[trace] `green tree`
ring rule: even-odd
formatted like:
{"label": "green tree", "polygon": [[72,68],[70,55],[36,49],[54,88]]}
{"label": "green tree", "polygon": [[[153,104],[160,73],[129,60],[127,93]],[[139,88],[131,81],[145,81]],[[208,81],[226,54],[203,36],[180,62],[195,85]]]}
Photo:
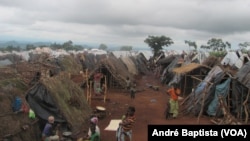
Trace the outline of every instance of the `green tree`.
{"label": "green tree", "polygon": [[131,46],[123,46],[119,49],[122,51],[130,51],[134,48]]}
{"label": "green tree", "polygon": [[81,45],[74,45],[73,48],[74,50],[79,51],[79,50],[83,50],[85,48]]}
{"label": "green tree", "polygon": [[26,50],[31,50],[37,48],[32,44],[27,44],[26,46]]}
{"label": "green tree", "polygon": [[64,43],[63,44],[62,46],[64,50],[72,50],[73,48],[73,42],[70,40]]}
{"label": "green tree", "polygon": [[246,42],[242,43],[239,43],[240,50],[241,49],[246,49],[249,45],[250,47],[250,42]]}
{"label": "green tree", "polygon": [[5,51],[9,52],[16,51],[21,51],[22,50],[20,46],[16,46],[16,47],[12,45],[8,45],[5,49]]}
{"label": "green tree", "polygon": [[159,36],[150,36],[149,34],[148,38],[147,38],[143,41],[152,49],[154,56],[152,57],[156,57],[158,53],[160,53],[162,50],[164,45],[165,46],[167,47],[174,43],[171,38],[164,36],[165,35]]}
{"label": "green tree", "polygon": [[62,45],[57,43],[54,43],[50,45],[50,48],[54,50],[58,49],[62,49]]}
{"label": "green tree", "polygon": [[107,50],[108,47],[104,44],[100,44],[98,49],[105,50]]}
{"label": "green tree", "polygon": [[185,40],[185,44],[188,44],[189,47],[194,47],[195,50],[197,50],[197,45],[195,41],[191,42],[193,41],[189,41]]}
{"label": "green tree", "polygon": [[250,42],[245,42],[243,43],[239,43],[239,46],[245,48],[248,46],[250,46]]}
{"label": "green tree", "polygon": [[231,48],[231,44],[228,42],[224,42],[222,41],[224,40],[220,39],[213,38],[209,40],[208,39],[207,46],[206,45],[202,45],[201,48],[212,49],[210,50],[217,51],[225,51],[227,47],[228,48],[230,49]]}

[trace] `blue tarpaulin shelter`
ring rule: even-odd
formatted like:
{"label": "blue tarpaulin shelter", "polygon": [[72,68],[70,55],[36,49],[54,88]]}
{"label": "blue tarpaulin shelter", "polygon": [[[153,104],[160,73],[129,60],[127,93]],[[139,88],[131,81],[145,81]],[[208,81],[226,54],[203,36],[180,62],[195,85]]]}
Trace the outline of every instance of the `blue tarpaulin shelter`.
{"label": "blue tarpaulin shelter", "polygon": [[215,95],[214,98],[209,105],[207,110],[207,114],[212,116],[216,116],[216,114],[222,114],[217,112],[220,112],[218,111],[219,107],[218,109],[219,105],[219,96],[221,96],[226,99],[227,96],[229,91],[230,86],[231,78],[228,78],[227,80],[220,84],[216,85],[215,91]]}

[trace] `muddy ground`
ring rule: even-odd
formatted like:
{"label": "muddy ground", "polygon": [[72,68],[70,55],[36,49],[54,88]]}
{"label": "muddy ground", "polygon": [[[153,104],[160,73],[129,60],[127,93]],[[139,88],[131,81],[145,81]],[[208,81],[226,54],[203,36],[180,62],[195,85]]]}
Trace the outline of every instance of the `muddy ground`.
{"label": "muddy ground", "polygon": [[[138,91],[135,96],[134,100],[131,99],[129,93],[124,90],[108,90],[108,94],[106,102],[103,101],[103,96],[93,96],[90,105],[94,109],[98,106],[105,107],[106,111],[106,116],[102,119],[100,119],[98,124],[100,128],[101,132],[101,141],[116,141],[115,131],[108,131],[104,130],[108,125],[111,119],[120,119],[126,111],[127,107],[131,105],[136,107],[136,117],[137,119],[133,129],[133,141],[144,141],[148,140],[147,137],[148,132],[147,127],[150,124],[170,125],[171,124],[186,124],[184,125],[191,124],[195,125],[202,124],[214,124],[210,121],[209,117],[203,116],[198,120],[198,118],[193,116],[183,115],[181,113],[177,119],[165,119],[164,113],[168,99],[168,97],[165,92],[166,86],[161,86],[159,79],[152,75],[147,75],[145,76],[139,76],[136,78],[137,88]],[[155,86],[159,86],[159,90],[155,90],[147,86],[148,83]]]}

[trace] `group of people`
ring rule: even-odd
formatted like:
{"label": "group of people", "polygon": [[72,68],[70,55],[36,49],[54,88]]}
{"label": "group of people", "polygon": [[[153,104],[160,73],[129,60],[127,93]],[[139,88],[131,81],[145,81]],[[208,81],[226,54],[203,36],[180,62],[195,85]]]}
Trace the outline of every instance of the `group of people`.
{"label": "group of people", "polygon": [[[135,110],[136,111],[134,106],[129,106],[127,110],[125,115],[122,116],[122,119],[116,132],[116,137],[117,141],[125,141],[127,137],[130,141],[132,140],[132,129],[136,120],[135,114]],[[176,118],[178,115],[179,105],[178,101],[178,97],[181,93],[180,89],[176,83],[173,83],[170,88],[166,90],[166,93],[170,95],[170,97],[168,103],[168,109],[170,109],[166,111],[167,117],[165,118]],[[90,124],[88,132],[86,139],[90,141],[100,141],[100,129],[98,125],[98,117],[93,115],[90,119]],[[55,122],[54,116],[48,116],[48,121],[45,126],[42,132],[42,137],[43,141],[50,141],[59,139],[59,135],[53,134],[53,128],[54,120]],[[127,84],[126,88],[130,90],[132,100],[134,98],[135,88],[136,87],[132,85],[128,77],[127,80]]]}
{"label": "group of people", "polygon": [[[49,116],[47,122],[44,127],[42,133],[42,141],[59,141],[59,137],[58,133],[55,132],[55,120],[54,116]],[[98,117],[94,115],[90,117],[90,123],[87,135],[86,134],[85,140],[92,141],[100,141],[100,129],[98,125]]]}
{"label": "group of people", "polygon": [[[135,110],[136,111],[134,106],[129,106],[126,112],[122,117],[122,119],[116,132],[116,137],[117,141],[124,141],[128,139],[131,141],[132,141],[132,129],[136,120],[135,114]],[[55,126],[54,124],[55,120],[54,116],[50,116],[49,115],[48,120],[42,132],[42,140],[45,141],[59,141],[59,137],[58,135],[54,133]],[[98,125],[98,118],[96,115],[92,115],[90,119],[90,123],[87,135],[86,134],[85,140],[92,141],[100,141],[101,134],[100,133],[100,129]]]}

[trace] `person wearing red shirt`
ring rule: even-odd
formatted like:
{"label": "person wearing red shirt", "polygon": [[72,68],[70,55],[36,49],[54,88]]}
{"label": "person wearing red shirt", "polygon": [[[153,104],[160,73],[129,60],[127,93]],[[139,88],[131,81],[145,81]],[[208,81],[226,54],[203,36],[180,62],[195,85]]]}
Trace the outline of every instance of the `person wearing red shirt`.
{"label": "person wearing red shirt", "polygon": [[169,113],[174,117],[172,118],[176,118],[178,115],[179,105],[178,101],[178,97],[180,94],[180,89],[178,88],[176,83],[174,83],[170,86],[172,87],[167,90],[167,94],[171,95],[170,96],[169,102],[170,106],[170,110]]}

